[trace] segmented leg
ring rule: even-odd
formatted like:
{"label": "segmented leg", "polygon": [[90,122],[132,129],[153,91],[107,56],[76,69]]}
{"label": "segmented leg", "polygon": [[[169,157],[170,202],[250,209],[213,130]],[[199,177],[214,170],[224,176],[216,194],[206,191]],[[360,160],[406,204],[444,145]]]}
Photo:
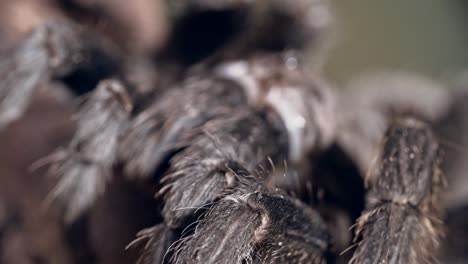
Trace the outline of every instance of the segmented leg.
{"label": "segmented leg", "polygon": [[77,115],[77,130],[69,145],[51,156],[55,159],[48,170],[52,175],[59,176],[60,180],[51,195],[65,206],[65,219],[69,221],[73,220],[92,204],[99,194],[103,191],[106,181],[111,177],[112,169],[117,157],[117,147],[121,136],[128,124],[133,105],[130,95],[124,86],[118,80],[106,80],[101,82],[81,106]]}
{"label": "segmented leg", "polygon": [[[161,227],[143,236],[158,242],[151,245],[159,248],[150,248],[151,256],[156,259],[162,259],[168,248],[161,251],[160,247],[168,244],[160,238],[162,234],[167,234],[174,230],[184,229],[198,215],[206,210],[220,198],[238,188],[238,177],[232,173],[229,166],[233,164],[244,164],[251,169],[255,169],[257,165],[262,162],[266,165],[266,157],[270,156],[272,160],[277,161],[287,159],[287,135],[283,133],[284,129],[280,118],[274,115],[268,116],[264,113],[258,113],[245,109],[237,111],[231,116],[225,115],[210,121],[191,131],[186,136],[177,146],[183,149],[171,159],[171,173],[161,180],[165,185],[160,192],[164,198],[164,206],[162,212],[167,227]],[[173,238],[178,237],[173,234]]]}
{"label": "segmented leg", "polygon": [[162,212],[168,225],[174,228],[181,227],[188,216],[192,215],[195,210],[214,201],[224,193],[225,189],[235,188],[236,181],[225,166],[233,162],[242,164],[252,171],[258,164],[267,162],[268,157],[280,164],[287,159],[287,137],[282,126],[281,120],[276,116],[268,116],[250,111],[236,110],[232,117],[226,116],[206,123],[195,131],[180,146],[183,150],[174,156],[171,161],[172,172],[161,180],[167,185],[160,191],[164,194],[165,205]]}
{"label": "segmented leg", "polygon": [[281,194],[272,192],[267,189],[258,181],[259,177],[252,175],[242,168],[232,168],[231,172],[237,178],[238,184],[234,192],[224,197],[209,210],[190,236],[182,239],[176,247],[174,256],[171,262],[176,263],[320,263],[325,263],[325,253],[330,245],[329,236],[323,221],[318,214],[298,201]]}
{"label": "segmented leg", "polygon": [[367,197],[367,209],[358,220],[357,225],[356,239],[362,237],[350,263],[434,263],[441,233],[440,210],[440,193],[443,182],[440,167],[440,154],[438,141],[428,125],[420,120],[410,117],[396,118],[386,133],[383,148],[375,167],[367,181],[370,187]]}
{"label": "segmented leg", "polygon": [[237,107],[245,105],[246,100],[239,87],[230,82],[205,78],[200,80],[194,79],[189,79],[180,87],[174,87],[158,98],[155,103],[136,117],[132,123],[128,134],[124,137],[119,150],[122,159],[125,163],[125,172],[131,177],[148,176],[154,172],[169,155],[176,150],[175,145],[187,131],[204,123],[217,116],[230,113]]}

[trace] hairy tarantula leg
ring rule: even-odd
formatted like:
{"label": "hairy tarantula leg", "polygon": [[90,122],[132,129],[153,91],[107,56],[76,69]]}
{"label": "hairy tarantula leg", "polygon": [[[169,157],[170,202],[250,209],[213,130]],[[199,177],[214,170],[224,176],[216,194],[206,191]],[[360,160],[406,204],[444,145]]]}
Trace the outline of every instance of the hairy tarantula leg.
{"label": "hairy tarantula leg", "polygon": [[124,86],[118,80],[104,80],[99,83],[97,88],[92,92],[80,108],[77,116],[78,120],[77,130],[68,147],[55,153],[56,160],[54,160],[49,169],[49,173],[60,177],[59,181],[51,195],[65,206],[65,219],[69,221],[73,220],[89,207],[103,190],[106,181],[111,177],[113,164],[116,160],[117,147],[120,137],[128,122],[133,105],[132,99]]}
{"label": "hairy tarantula leg", "polygon": [[187,219],[197,209],[208,203],[213,202],[228,189],[235,188],[236,182],[235,176],[230,173],[225,166],[234,162],[241,164],[249,169],[254,169],[256,165],[266,157],[270,156],[275,160],[283,160],[288,158],[281,153],[287,153],[287,136],[281,133],[282,125],[279,117],[272,115],[268,116],[248,111],[237,110],[233,117],[226,117],[208,122],[188,136],[181,146],[185,148],[174,156],[171,161],[172,173],[168,174],[162,181],[168,183],[161,191],[164,195],[165,203],[162,213],[169,226],[173,228],[181,227]]}
{"label": "hairy tarantula leg", "polygon": [[20,117],[28,105],[34,90],[40,82],[56,74],[62,73],[70,69],[80,58],[80,46],[76,43],[81,43],[71,27],[64,24],[58,24],[50,23],[38,27],[26,38],[14,52],[5,59],[0,61],[0,73],[2,77],[2,81],[0,84],[0,128],[4,127]]}
{"label": "hairy tarantula leg", "polygon": [[267,263],[325,263],[325,256],[331,244],[331,238],[326,228],[326,224],[317,212],[296,199],[287,199],[283,196],[268,195],[260,196],[258,205],[269,217],[271,222],[270,227],[265,229],[267,233],[259,245],[259,253]]}
{"label": "hairy tarantula leg", "polygon": [[443,180],[440,168],[439,145],[436,138],[431,129],[427,124],[415,118],[410,117],[396,118],[386,133],[383,148],[377,164],[367,180],[370,186],[367,209],[358,220],[357,225],[356,239],[362,237],[350,263],[434,263],[434,257],[439,245],[439,239],[441,235],[439,206],[440,200],[439,194],[443,184]]}
{"label": "hairy tarantula leg", "polygon": [[257,181],[258,177],[250,175],[247,171],[232,170],[241,183],[234,193],[226,196],[218,202],[210,209],[191,235],[181,240],[176,248],[172,263],[243,263],[243,261],[269,263],[325,263],[324,255],[329,246],[329,236],[324,222],[318,214],[298,201],[290,199],[282,195],[269,192]]}
{"label": "hairy tarantula leg", "polygon": [[139,114],[134,120],[128,134],[124,137],[119,150],[121,158],[125,163],[125,172],[130,176],[148,176],[158,168],[163,160],[175,150],[174,145],[181,140],[183,134],[217,116],[232,112],[235,108],[246,104],[246,99],[239,87],[230,82],[208,79],[201,79],[191,78],[182,84],[182,87],[175,87],[170,89],[159,98],[147,109]]}

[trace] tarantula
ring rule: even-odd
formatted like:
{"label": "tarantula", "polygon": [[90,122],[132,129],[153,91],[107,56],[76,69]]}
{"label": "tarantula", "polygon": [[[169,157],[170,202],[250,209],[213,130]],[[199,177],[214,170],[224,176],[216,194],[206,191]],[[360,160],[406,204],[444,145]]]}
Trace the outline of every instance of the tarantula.
{"label": "tarantula", "polygon": [[[431,81],[409,75],[385,75],[360,80],[354,84],[363,90],[351,95],[338,92],[317,72],[308,71],[304,61],[305,48],[315,45],[331,22],[327,4],[323,0],[217,1],[193,0],[173,4],[174,30],[154,62],[138,55],[128,55],[114,43],[112,39],[72,20],[47,23],[38,27],[12,52],[1,57],[0,69],[3,79],[0,85],[0,128],[5,129],[22,116],[39,87],[57,95],[58,100],[70,105],[75,94],[82,95],[77,103],[75,132],[69,143],[36,163],[34,168],[46,165],[55,185],[46,200],[59,209],[66,226],[82,221],[93,208],[112,191],[112,184],[119,181],[144,197],[156,194],[155,200],[144,208],[155,212],[151,221],[127,247],[140,249],[139,263],[382,263],[432,263],[436,261],[443,233],[443,204],[441,197],[445,184],[441,142],[436,133],[454,104],[451,97]],[[185,41],[189,32],[207,24],[220,23],[228,34],[208,45],[187,48]],[[0,231],[8,226],[0,209]],[[70,1],[72,6],[89,6],[78,1]],[[349,231],[353,221],[354,240]],[[108,223],[98,220],[99,228]],[[421,101],[420,94],[428,95]]]}

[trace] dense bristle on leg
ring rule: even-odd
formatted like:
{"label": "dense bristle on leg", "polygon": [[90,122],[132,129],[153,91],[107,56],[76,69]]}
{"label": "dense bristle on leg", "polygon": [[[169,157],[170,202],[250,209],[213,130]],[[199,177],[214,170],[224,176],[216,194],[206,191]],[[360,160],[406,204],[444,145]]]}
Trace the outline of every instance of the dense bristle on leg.
{"label": "dense bristle on leg", "polygon": [[325,255],[329,246],[329,236],[325,225],[321,217],[314,211],[297,200],[269,190],[259,181],[257,177],[245,172],[234,172],[242,183],[238,186],[237,191],[226,196],[214,205],[200,222],[191,235],[181,240],[172,259],[173,263],[307,263],[320,264],[325,263]]}
{"label": "dense bristle on leg", "polygon": [[132,107],[132,101],[126,89],[118,80],[105,80],[100,83],[87,100],[80,108],[78,114],[77,130],[72,140],[66,149],[58,151],[50,168],[50,173],[61,178],[52,193],[53,197],[57,198],[65,206],[65,219],[72,221],[91,205],[103,190],[105,183],[112,174],[112,168],[116,159],[116,152],[119,139],[129,120]]}
{"label": "dense bristle on leg", "polygon": [[380,156],[366,181],[370,188],[367,199],[367,209],[358,220],[357,227],[356,240],[361,239],[350,263],[434,263],[437,250],[439,246],[439,239],[442,234],[439,207],[440,200],[439,195],[443,182],[440,167],[440,152],[438,142],[429,125],[415,118],[409,117],[395,118],[386,133]]}
{"label": "dense bristle on leg", "polygon": [[[236,177],[232,176],[227,166],[232,163],[239,163],[252,171],[266,156],[271,156],[274,161],[285,159],[282,150],[287,149],[286,138],[281,136],[275,126],[265,120],[263,116],[254,112],[237,110],[240,112],[232,117],[225,117],[210,121],[184,140],[185,149],[176,155],[171,162],[174,172],[167,175],[164,179],[167,187],[163,189],[165,201],[163,214],[170,227],[180,227],[188,216],[201,207],[212,202],[217,199],[229,189],[236,188],[237,181]],[[277,141],[277,145],[269,143],[275,140]]]}
{"label": "dense bristle on leg", "polygon": [[154,101],[152,105],[136,116],[127,134],[123,139],[119,151],[121,158],[125,164],[125,171],[128,177],[147,177],[156,171],[170,154],[176,150],[175,146],[187,132],[202,125],[217,116],[232,112],[235,106],[239,107],[245,105],[245,97],[239,87],[231,82],[220,80],[204,80],[190,79],[181,84],[181,87],[173,87]]}

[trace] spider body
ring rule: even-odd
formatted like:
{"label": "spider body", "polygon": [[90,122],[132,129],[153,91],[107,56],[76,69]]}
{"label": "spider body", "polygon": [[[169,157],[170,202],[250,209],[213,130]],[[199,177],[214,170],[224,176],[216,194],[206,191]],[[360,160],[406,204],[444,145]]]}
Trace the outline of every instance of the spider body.
{"label": "spider body", "polygon": [[[109,35],[68,18],[66,22],[53,22],[37,27],[13,52],[1,58],[0,71],[4,79],[0,84],[0,128],[6,130],[13,122],[20,122],[39,84],[49,89],[68,89],[74,92],[59,100],[73,106],[76,113],[74,133],[67,145],[61,147],[45,159],[54,187],[48,191],[66,227],[84,228],[84,233],[99,230],[110,221],[128,224],[128,232],[136,236],[135,241],[127,240],[128,250],[139,249],[133,260],[143,264],[160,263],[429,263],[435,262],[443,231],[443,204],[441,200],[444,184],[440,154],[442,145],[433,130],[445,116],[452,103],[451,95],[441,91],[435,82],[401,75],[381,76],[354,84],[365,89],[349,94],[334,89],[316,69],[307,68],[305,62],[306,47],[314,47],[332,21],[326,1],[318,0],[222,1],[194,0],[169,6],[175,28],[152,58],[147,50],[134,50],[129,43],[115,43],[115,33]],[[226,21],[226,39],[197,39],[186,20],[196,22],[195,29]],[[89,251],[109,250],[114,240],[98,237],[107,247],[84,235],[78,243]],[[100,215],[94,211],[102,201],[114,200],[118,209],[111,207]],[[66,8],[83,7],[93,10],[92,1],[72,1]],[[120,222],[115,219],[133,201],[140,203]],[[187,50],[178,42],[191,37],[195,47]],[[0,210],[0,232],[10,225]],[[137,210],[152,211],[150,221],[130,222],[148,215]],[[355,243],[349,255],[339,256],[340,250]],[[219,42],[198,47],[196,41]],[[114,183],[126,190],[112,193]],[[128,193],[138,193],[138,199],[126,199]],[[78,104],[74,104],[73,96],[83,94]],[[316,67],[320,59],[314,55],[311,63]],[[355,240],[349,229],[354,221]],[[113,5],[101,2],[100,9]],[[111,253],[93,254],[89,256],[104,256]],[[334,167],[324,173],[323,166]],[[339,167],[343,161],[351,166]],[[415,94],[407,92],[409,86]],[[429,95],[422,100],[420,94]]]}

